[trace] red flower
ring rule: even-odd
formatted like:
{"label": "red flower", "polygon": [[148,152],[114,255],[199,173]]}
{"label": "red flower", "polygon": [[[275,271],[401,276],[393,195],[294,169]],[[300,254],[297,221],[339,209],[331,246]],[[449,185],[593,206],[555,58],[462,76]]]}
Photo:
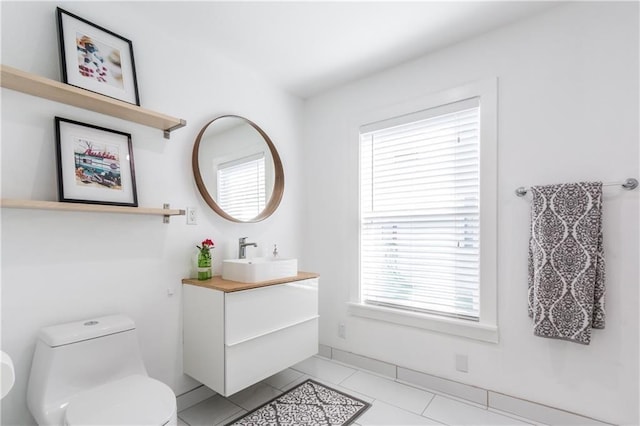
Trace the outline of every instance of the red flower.
{"label": "red flower", "polygon": [[215,244],[214,243],[211,239],[204,239],[206,240],[202,241],[201,246],[195,246],[202,251],[206,251],[207,252],[212,248],[213,248]]}

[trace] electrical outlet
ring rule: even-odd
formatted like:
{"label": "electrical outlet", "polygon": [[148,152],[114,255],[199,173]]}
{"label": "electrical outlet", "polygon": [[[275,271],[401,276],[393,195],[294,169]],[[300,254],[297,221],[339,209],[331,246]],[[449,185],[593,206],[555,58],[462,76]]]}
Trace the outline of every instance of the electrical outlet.
{"label": "electrical outlet", "polygon": [[341,338],[346,339],[346,327],[344,323],[339,323],[338,332],[338,336]]}
{"label": "electrical outlet", "polygon": [[196,225],[197,223],[197,213],[196,209],[191,207],[187,207],[186,210],[186,221],[187,225]]}
{"label": "electrical outlet", "polygon": [[456,354],[455,357],[455,367],[457,371],[467,373],[468,371],[468,355]]}

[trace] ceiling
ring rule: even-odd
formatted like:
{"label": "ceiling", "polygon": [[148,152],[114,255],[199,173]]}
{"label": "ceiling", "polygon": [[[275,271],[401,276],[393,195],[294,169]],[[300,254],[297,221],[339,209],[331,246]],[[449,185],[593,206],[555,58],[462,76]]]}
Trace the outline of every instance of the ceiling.
{"label": "ceiling", "polygon": [[127,7],[138,8],[143,15],[164,23],[165,28],[171,28],[180,21],[180,30],[199,40],[208,39],[212,47],[234,61],[253,69],[284,89],[302,98],[307,98],[329,89],[376,72],[537,13],[558,5],[556,1],[414,1],[410,2],[394,1],[299,1],[256,1],[202,2],[155,2],[152,8],[144,2],[127,3]]}

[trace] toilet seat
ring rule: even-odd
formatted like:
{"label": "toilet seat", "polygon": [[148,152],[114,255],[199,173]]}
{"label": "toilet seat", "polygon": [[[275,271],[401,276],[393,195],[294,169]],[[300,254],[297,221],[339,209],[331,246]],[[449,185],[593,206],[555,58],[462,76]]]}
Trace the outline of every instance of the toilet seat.
{"label": "toilet seat", "polygon": [[162,426],[169,422],[176,412],[176,398],[172,390],[165,384],[149,377],[141,375],[133,375],[100,386],[81,393],[72,398],[65,412],[65,425],[71,426],[76,425],[145,425]]}

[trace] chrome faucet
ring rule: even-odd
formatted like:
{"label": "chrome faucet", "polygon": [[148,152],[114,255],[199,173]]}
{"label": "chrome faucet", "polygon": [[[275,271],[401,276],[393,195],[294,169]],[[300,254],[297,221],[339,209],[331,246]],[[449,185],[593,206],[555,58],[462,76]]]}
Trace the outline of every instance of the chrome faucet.
{"label": "chrome faucet", "polygon": [[246,257],[246,247],[249,246],[257,247],[257,243],[247,243],[246,241],[247,237],[241,237],[243,238],[239,238],[239,247],[238,258],[241,259],[245,259]]}

